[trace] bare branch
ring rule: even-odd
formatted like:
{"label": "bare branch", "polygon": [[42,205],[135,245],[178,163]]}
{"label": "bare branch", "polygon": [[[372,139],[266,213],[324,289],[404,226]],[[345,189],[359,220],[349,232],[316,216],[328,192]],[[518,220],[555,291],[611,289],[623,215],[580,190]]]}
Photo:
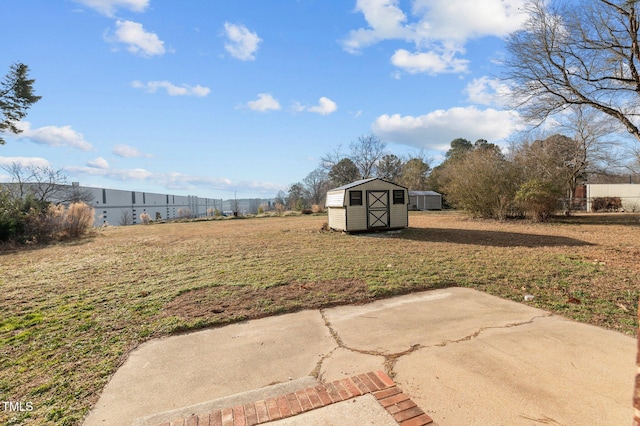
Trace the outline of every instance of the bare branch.
{"label": "bare branch", "polygon": [[539,124],[570,107],[589,107],[617,120],[632,135],[640,141],[640,131],[634,119],[640,112],[640,46],[638,42],[639,26],[636,2],[605,0],[582,0],[579,5],[566,5],[555,2],[548,3],[543,0],[532,0],[527,9],[529,19],[523,29],[513,34],[509,39],[507,45],[509,56],[506,62],[505,78],[511,82],[513,87],[512,105],[522,113],[523,117],[535,124]]}

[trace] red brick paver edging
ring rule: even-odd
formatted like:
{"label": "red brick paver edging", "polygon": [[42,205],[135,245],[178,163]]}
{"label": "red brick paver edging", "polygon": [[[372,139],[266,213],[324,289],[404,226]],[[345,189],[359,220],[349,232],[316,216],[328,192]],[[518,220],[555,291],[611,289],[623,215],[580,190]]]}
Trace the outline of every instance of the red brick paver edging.
{"label": "red brick paver edging", "polygon": [[[633,426],[640,426],[640,327],[639,325],[638,334],[638,344],[637,361],[636,359],[638,370],[635,382],[635,389],[633,398],[634,414]],[[639,297],[638,310],[638,321],[640,325],[640,299]]]}
{"label": "red brick paver edging", "polygon": [[214,410],[208,414],[196,415],[160,424],[159,426],[250,426],[281,419],[367,394],[372,394],[386,411],[402,426],[424,426],[434,421],[426,414],[382,371],[375,371],[324,384],[320,383],[312,387],[286,394],[234,407]]}

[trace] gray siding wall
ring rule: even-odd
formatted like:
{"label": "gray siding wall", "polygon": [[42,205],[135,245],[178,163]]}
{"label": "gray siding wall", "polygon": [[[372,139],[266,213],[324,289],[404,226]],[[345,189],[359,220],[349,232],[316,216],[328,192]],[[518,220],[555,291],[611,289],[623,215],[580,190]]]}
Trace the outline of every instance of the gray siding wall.
{"label": "gray siding wall", "polygon": [[431,195],[420,195],[418,196],[410,196],[410,205],[415,205],[418,210],[441,210],[442,208],[441,196]]}

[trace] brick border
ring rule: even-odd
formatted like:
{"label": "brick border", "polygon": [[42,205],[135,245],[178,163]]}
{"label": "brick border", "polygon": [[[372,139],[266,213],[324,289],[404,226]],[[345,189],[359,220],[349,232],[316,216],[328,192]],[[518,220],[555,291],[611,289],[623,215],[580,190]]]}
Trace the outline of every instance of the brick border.
{"label": "brick border", "polygon": [[209,413],[201,415],[194,415],[169,422],[162,423],[158,426],[251,426],[289,417],[356,397],[368,394],[372,394],[380,404],[402,426],[424,426],[434,421],[422,410],[382,371],[375,371],[324,384],[320,383],[312,387],[254,402],[229,408],[217,409]]}
{"label": "brick border", "polygon": [[[639,325],[638,331],[638,348],[637,357],[636,361],[638,369],[637,374],[635,380],[635,388],[633,398],[634,413],[633,426],[640,426],[640,327]],[[639,324],[640,324],[640,297],[638,300],[638,320]]]}

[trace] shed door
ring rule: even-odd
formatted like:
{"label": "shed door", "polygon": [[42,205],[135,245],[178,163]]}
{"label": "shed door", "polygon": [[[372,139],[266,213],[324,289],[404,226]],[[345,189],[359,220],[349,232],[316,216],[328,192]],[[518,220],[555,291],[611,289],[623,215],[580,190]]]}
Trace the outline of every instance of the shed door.
{"label": "shed door", "polygon": [[367,193],[367,228],[385,228],[389,227],[389,190],[369,190]]}

